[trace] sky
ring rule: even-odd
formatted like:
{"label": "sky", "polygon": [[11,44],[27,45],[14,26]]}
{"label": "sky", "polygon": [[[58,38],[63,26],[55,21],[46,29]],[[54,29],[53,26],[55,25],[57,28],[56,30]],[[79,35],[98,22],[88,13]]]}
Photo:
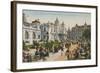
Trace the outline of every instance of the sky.
{"label": "sky", "polygon": [[32,10],[23,10],[23,12],[25,15],[27,22],[31,22],[30,23],[36,19],[39,19],[41,23],[47,23],[48,21],[54,23],[54,22],[56,19],[57,17],[60,23],[64,22],[66,26],[66,28],[71,28],[75,26],[76,24],[80,25],[84,25],[85,21],[89,26],[91,23],[91,13],[87,13],[79,12],[81,13],[77,12],[64,12],[58,11],[60,12],[56,11],[46,11]]}

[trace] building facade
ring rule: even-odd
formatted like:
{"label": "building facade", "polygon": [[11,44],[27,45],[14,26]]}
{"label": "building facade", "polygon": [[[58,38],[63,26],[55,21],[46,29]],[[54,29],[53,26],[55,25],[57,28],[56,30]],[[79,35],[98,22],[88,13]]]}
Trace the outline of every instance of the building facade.
{"label": "building facade", "polygon": [[57,17],[53,23],[52,23],[48,21],[47,23],[41,23],[39,19],[36,19],[30,23],[28,22],[27,21],[24,14],[23,15],[23,23],[22,27],[23,31],[22,29],[23,35],[23,41],[28,45],[29,45],[33,44],[33,41],[38,41],[36,42],[43,41],[52,41],[50,40],[54,41],[55,40],[62,41],[66,40],[66,37],[67,39],[65,28],[66,30],[64,22],[60,23],[60,22]]}
{"label": "building facade", "polygon": [[72,40],[77,41],[78,40],[82,40],[82,38],[84,31],[88,29],[89,30],[91,31],[91,26],[89,25],[87,25],[86,21],[84,25],[80,25],[80,27],[77,23],[74,28],[73,26],[71,30],[69,29],[68,28],[67,34],[67,38],[68,40]]}
{"label": "building facade", "polygon": [[[32,41],[40,41],[41,39],[41,34],[40,23],[37,21],[35,21],[31,23],[24,23],[23,28],[23,38],[24,42],[31,44],[34,42]],[[27,26],[24,24],[29,24]]]}

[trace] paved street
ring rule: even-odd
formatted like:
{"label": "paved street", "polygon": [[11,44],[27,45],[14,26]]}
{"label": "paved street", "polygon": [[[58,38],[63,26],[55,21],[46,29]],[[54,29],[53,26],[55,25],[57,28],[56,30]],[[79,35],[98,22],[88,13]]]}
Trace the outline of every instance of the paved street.
{"label": "paved street", "polygon": [[[47,58],[47,61],[62,61],[67,60],[67,56],[65,56],[66,49],[64,49],[64,50],[61,54],[61,51],[58,52],[50,55],[51,56]],[[69,49],[71,50],[69,51],[72,51],[76,49],[77,49],[78,45],[76,44],[72,45],[71,45]]]}
{"label": "paved street", "polygon": [[47,58],[47,61],[62,61],[66,59],[65,52],[65,50],[62,54],[61,51],[58,52],[50,55],[51,56]]}

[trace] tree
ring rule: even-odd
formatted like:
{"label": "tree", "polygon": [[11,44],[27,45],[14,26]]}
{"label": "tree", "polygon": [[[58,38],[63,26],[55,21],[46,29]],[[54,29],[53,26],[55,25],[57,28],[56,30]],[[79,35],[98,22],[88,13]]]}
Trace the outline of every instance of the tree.
{"label": "tree", "polygon": [[33,46],[35,47],[39,47],[39,43],[37,41],[33,41]]}
{"label": "tree", "polygon": [[53,47],[53,43],[54,42],[51,41],[43,43],[45,48],[52,49]]}
{"label": "tree", "polygon": [[26,47],[25,46],[25,42],[23,40],[23,49],[24,51]]}
{"label": "tree", "polygon": [[28,50],[28,48],[24,41],[23,42],[23,50]]}
{"label": "tree", "polygon": [[58,46],[58,41],[56,39],[53,43],[53,46],[56,47]]}
{"label": "tree", "polygon": [[88,40],[86,41],[91,40],[91,30],[89,29],[87,29],[83,31],[82,38]]}

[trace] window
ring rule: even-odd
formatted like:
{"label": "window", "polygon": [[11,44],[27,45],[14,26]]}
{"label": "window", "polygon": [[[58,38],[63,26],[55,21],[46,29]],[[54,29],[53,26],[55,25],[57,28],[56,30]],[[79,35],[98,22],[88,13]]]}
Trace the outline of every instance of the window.
{"label": "window", "polygon": [[35,28],[37,28],[37,25],[32,26]]}
{"label": "window", "polygon": [[44,34],[43,38],[46,39],[46,36]]}
{"label": "window", "polygon": [[33,32],[33,39],[37,38],[36,37],[35,32]]}
{"label": "window", "polygon": [[29,38],[29,34],[28,31],[25,31],[25,39],[28,39]]}
{"label": "window", "polygon": [[25,41],[25,43],[29,43],[29,41]]}
{"label": "window", "polygon": [[46,31],[46,28],[44,26],[44,31]]}
{"label": "window", "polygon": [[38,35],[38,39],[40,39],[40,35]]}

